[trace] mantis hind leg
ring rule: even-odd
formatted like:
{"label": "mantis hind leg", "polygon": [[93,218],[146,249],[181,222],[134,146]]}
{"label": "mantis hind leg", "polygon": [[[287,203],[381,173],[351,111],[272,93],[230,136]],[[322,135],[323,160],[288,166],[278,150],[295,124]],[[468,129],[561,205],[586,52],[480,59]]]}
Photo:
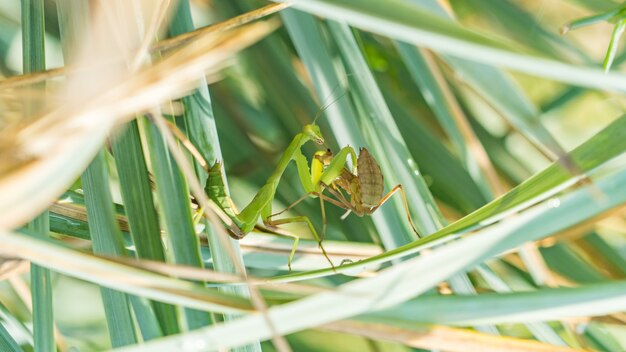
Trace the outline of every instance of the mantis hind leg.
{"label": "mantis hind leg", "polygon": [[389,198],[399,190],[401,193],[406,214],[410,225],[419,239],[421,237],[415,226],[411,217],[409,208],[405,193],[401,184],[398,184],[386,195],[382,198],[376,206],[371,209],[370,213],[372,213],[385,203]]}
{"label": "mantis hind leg", "polygon": [[[335,267],[328,255],[322,244],[322,241],[309,218],[305,216],[298,216],[294,217],[275,220],[268,219],[264,219],[264,223],[268,226],[276,226],[291,223],[306,223],[310,231],[318,243],[319,247],[327,261],[330,263],[331,267],[335,270]],[[291,263],[296,250],[299,238],[298,236],[292,235],[295,239],[293,248],[288,259],[288,266],[291,271]]]}

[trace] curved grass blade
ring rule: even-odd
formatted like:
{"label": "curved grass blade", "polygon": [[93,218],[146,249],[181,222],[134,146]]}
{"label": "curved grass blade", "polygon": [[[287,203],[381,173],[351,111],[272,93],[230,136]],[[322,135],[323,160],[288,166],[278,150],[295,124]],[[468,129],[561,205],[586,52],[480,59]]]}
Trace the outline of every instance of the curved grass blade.
{"label": "curved grass blade", "polygon": [[[283,334],[377,310],[387,309],[415,297],[462,270],[470,268],[486,259],[527,242],[539,239],[598,215],[626,202],[626,189],[622,186],[626,179],[626,170],[596,180],[596,186],[611,197],[601,204],[594,203],[588,189],[583,188],[560,198],[559,207],[552,202],[547,202],[471,236],[435,249],[428,254],[402,262],[380,272],[374,277],[353,281],[333,291],[321,293],[289,303],[271,308],[268,313],[276,325],[276,329]],[[236,321],[161,340],[155,340],[144,345],[125,348],[118,351],[164,351],[175,350],[189,343],[203,344],[215,348],[227,348],[243,344],[250,340],[268,338],[271,333],[265,326],[265,322],[260,314],[252,314]],[[603,305],[595,310],[600,313],[625,309],[614,301],[612,305]],[[475,306],[482,311],[482,306]]]}
{"label": "curved grass blade", "polygon": [[47,267],[64,274],[71,276],[109,288],[150,299],[200,310],[227,313],[244,313],[252,311],[252,307],[248,300],[205,288],[200,285],[187,281],[171,278],[109,260],[66,248],[49,239],[9,232],[1,231],[0,238],[3,244],[2,253],[9,253],[14,257],[19,253],[19,257]]}
{"label": "curved grass blade", "polygon": [[538,76],[572,84],[601,90],[622,92],[626,91],[626,80],[624,74],[612,73],[606,74],[600,69],[583,67],[520,53],[506,44],[461,28],[460,26],[423,11],[416,7],[399,0],[380,2],[373,0],[364,0],[356,2],[348,0],[299,0],[291,2],[293,7],[330,19],[346,22],[352,26],[432,49],[439,52],[485,64],[500,66]]}
{"label": "curved grass blade", "polygon": [[593,284],[572,288],[544,288],[527,292],[501,293],[487,293],[474,296],[433,296],[421,297],[404,303],[396,307],[379,312],[371,313],[361,316],[366,321],[404,321],[416,323],[442,324],[460,326],[475,324],[523,323],[532,322],[548,321],[578,317],[601,316],[625,310],[626,304],[626,281],[618,281]]}
{"label": "curved grass blade", "polygon": [[[337,268],[337,272],[352,269],[366,267],[369,263],[376,264],[397,258],[407,256],[427,244],[440,241],[456,233],[466,231],[470,228],[484,226],[498,220],[516,208],[524,207],[548,197],[573,184],[578,181],[581,177],[574,177],[557,161],[542,171],[536,174],[505,194],[470,214],[431,235],[385,253],[357,263],[348,264]],[[588,172],[612,159],[626,151],[626,116],[622,116],[601,131],[572,151],[569,155],[580,167],[583,172]],[[330,270],[318,270],[313,272],[294,274],[274,279],[278,281],[288,281],[306,278],[330,275],[335,273]]]}

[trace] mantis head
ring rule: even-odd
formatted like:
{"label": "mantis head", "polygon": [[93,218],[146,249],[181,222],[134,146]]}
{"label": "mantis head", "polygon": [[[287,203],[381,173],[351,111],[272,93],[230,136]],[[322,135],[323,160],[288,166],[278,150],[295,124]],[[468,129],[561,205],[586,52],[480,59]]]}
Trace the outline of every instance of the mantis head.
{"label": "mantis head", "polygon": [[321,145],[324,144],[324,139],[321,133],[319,126],[313,124],[309,124],[305,126],[304,125],[303,133],[312,140],[316,143]]}

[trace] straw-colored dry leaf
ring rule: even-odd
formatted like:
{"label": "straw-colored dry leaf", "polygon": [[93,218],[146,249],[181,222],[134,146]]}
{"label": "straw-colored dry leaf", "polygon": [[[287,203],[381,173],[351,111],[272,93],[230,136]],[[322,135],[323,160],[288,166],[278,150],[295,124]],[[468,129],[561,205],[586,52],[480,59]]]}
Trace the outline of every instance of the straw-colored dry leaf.
{"label": "straw-colored dry leaf", "polygon": [[[80,175],[115,127],[164,102],[184,95],[194,87],[200,77],[220,69],[225,61],[237,52],[261,39],[276,28],[276,22],[260,22],[229,31],[201,35],[167,56],[140,70],[134,71],[130,67],[143,40],[141,30],[146,24],[137,22],[139,18],[150,18],[158,2],[141,1],[143,16],[136,16],[137,7],[121,0],[95,10],[83,39],[74,47],[78,48],[74,65],[77,72],[68,78],[62,90],[56,93],[43,113],[18,119],[18,111],[25,106],[16,105],[17,98],[12,103],[16,111],[12,119],[6,119],[0,137],[0,192],[3,196],[0,202],[0,228],[11,229],[20,226],[45,209]],[[111,10],[115,15],[115,21],[111,20]],[[131,7],[124,11],[124,6]]]}

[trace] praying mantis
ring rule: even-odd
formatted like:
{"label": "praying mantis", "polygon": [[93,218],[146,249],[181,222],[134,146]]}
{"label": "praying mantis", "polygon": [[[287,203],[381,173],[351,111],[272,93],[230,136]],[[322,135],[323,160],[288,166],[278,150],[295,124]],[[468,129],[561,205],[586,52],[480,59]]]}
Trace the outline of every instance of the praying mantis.
{"label": "praying mantis", "polygon": [[[303,130],[294,137],[281,157],[275,169],[252,200],[241,212],[237,212],[232,200],[225,193],[225,184],[222,174],[222,163],[216,162],[210,169],[205,191],[210,198],[219,205],[241,231],[239,235],[231,232],[231,236],[236,239],[240,239],[253,230],[260,216],[266,226],[275,226],[288,223],[301,222],[306,223],[325,257],[334,269],[333,264],[322,245],[322,241],[309,218],[305,216],[299,216],[285,219],[271,220],[272,208],[272,202],[282,175],[291,161],[303,154],[300,150],[303,145],[310,141],[320,145],[324,143],[324,139],[318,126],[314,124],[309,124],[304,126]],[[288,267],[291,271],[291,264],[298,242],[298,236],[293,236],[294,244],[288,260]]]}
{"label": "praying mantis", "polygon": [[[324,144],[324,139],[318,126],[314,124],[304,125],[303,130],[295,136],[281,157],[274,171],[252,200],[241,212],[237,212],[231,198],[225,194],[225,184],[222,174],[222,163],[216,162],[210,169],[205,192],[233,221],[241,231],[237,234],[230,232],[233,238],[240,239],[253,230],[260,216],[265,225],[272,227],[289,223],[302,222],[307,225],[328,262],[334,267],[322,244],[322,240],[309,218],[305,216],[298,216],[274,220],[273,218],[291,208],[309,196],[320,198],[324,228],[322,233],[325,237],[326,228],[324,201],[345,209],[359,216],[369,215],[374,212],[399,190],[402,195],[408,219],[413,231],[417,232],[411,218],[405,194],[401,185],[395,186],[387,195],[383,196],[383,176],[377,162],[365,148],[361,148],[358,158],[353,148],[349,146],[342,148],[335,157],[330,150],[316,152],[309,167],[307,159],[300,148],[310,140],[320,145]],[[295,161],[300,181],[306,194],[280,213],[272,214],[272,202],[282,175],[291,161]],[[288,267],[291,271],[291,264],[300,237],[293,235],[294,243],[288,259]],[[356,175],[346,167],[349,156],[356,170]],[[349,202],[343,195],[341,189],[352,197]],[[322,194],[327,189],[336,199]]]}
{"label": "praying mantis", "polygon": [[[215,202],[234,223],[239,231],[230,233],[232,238],[241,239],[255,228],[259,216],[267,227],[273,227],[289,223],[305,222],[323,254],[334,270],[334,266],[322,244],[326,231],[324,201],[348,210],[347,215],[352,212],[359,216],[369,215],[374,212],[399,190],[401,191],[407,216],[414,233],[418,233],[411,218],[404,192],[401,185],[396,186],[383,198],[383,176],[378,164],[365,148],[361,148],[358,158],[353,148],[349,146],[342,148],[335,157],[330,150],[316,152],[311,161],[311,169],[301,149],[307,142],[312,141],[319,145],[324,145],[324,138],[315,122],[320,113],[311,124],[305,125],[302,131],[295,136],[281,156],[274,170],[265,183],[245,208],[239,213],[232,200],[226,193],[221,163],[217,162],[210,168],[205,190],[206,194]],[[282,175],[291,161],[295,161],[300,181],[306,194],[281,212],[272,215],[272,203]],[[307,197],[319,197],[323,221],[323,229],[321,238],[308,217],[300,216],[278,219],[273,218],[293,207]],[[286,235],[293,238],[294,242],[287,264],[290,271],[293,258],[300,238],[295,235]],[[356,175],[346,167],[349,156],[356,170]],[[336,199],[322,194],[327,188]],[[350,202],[344,197],[341,190],[351,196]]]}

